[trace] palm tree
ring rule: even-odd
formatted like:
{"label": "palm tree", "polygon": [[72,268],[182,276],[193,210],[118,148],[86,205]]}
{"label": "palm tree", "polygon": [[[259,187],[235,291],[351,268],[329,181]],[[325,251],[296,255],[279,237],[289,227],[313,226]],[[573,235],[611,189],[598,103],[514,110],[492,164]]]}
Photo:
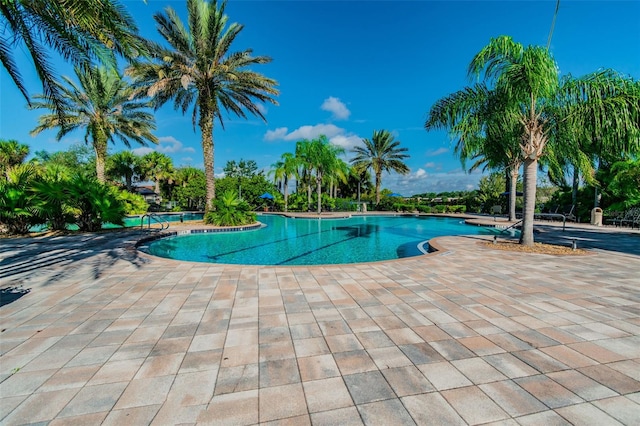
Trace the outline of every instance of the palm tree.
{"label": "palm tree", "polygon": [[317,214],[321,214],[321,206],[322,184],[324,176],[329,176],[338,168],[340,159],[337,157],[344,153],[344,149],[331,144],[325,135],[320,135],[318,138],[308,141],[309,150],[307,159],[310,170],[315,170],[315,176],[317,195]]}
{"label": "palm tree", "polygon": [[384,171],[388,172],[393,171],[403,174],[407,174],[410,168],[402,161],[410,156],[404,153],[409,149],[399,147],[401,141],[396,141],[391,133],[385,130],[374,131],[371,140],[367,139],[362,139],[364,146],[357,146],[351,151],[357,155],[350,162],[359,168],[370,169],[375,173],[375,182],[376,204],[380,204],[380,194],[382,175]]}
{"label": "palm tree", "polygon": [[48,129],[58,128],[57,141],[73,130],[85,128],[85,143],[91,143],[96,153],[96,174],[99,182],[105,183],[105,163],[107,155],[107,142],[115,143],[115,136],[129,148],[131,140],[146,146],[146,140],[157,144],[157,139],[151,132],[156,129],[153,115],[143,110],[149,106],[147,102],[131,100],[132,89],[117,70],[102,68],[81,68],[76,67],[75,71],[80,84],[76,84],[69,77],[63,77],[65,85],[57,83],[64,101],[60,110],[44,95],[35,96],[39,101],[32,104],[31,109],[45,108],[54,112],[40,116],[37,128],[31,131],[32,136]]}
{"label": "palm tree", "polygon": [[29,154],[29,146],[22,144],[15,140],[0,140],[0,174],[5,175],[9,169],[22,163]]}
{"label": "palm tree", "polygon": [[124,178],[127,191],[132,191],[133,177],[140,174],[140,157],[137,156],[130,151],[120,151],[108,157],[107,168],[108,175],[118,180]]}
{"label": "palm tree", "polygon": [[213,127],[216,118],[223,127],[222,110],[246,119],[247,112],[266,120],[256,101],[277,104],[273,96],[278,94],[276,81],[249,69],[250,66],[269,63],[271,58],[264,56],[252,56],[252,49],[234,52],[229,50],[244,26],[236,23],[227,25],[228,18],[224,13],[226,1],[187,0],[188,27],[184,25],[175,11],[169,7],[154,16],[159,33],[171,45],[170,49],[153,44],[152,52],[153,62],[134,62],[126,72],[134,78],[140,93],[153,97],[157,109],[173,98],[175,108],[181,110],[183,114],[193,105],[192,120],[194,127],[197,121],[201,131],[201,138],[207,182],[207,209],[211,208],[215,195]]}
{"label": "palm tree", "polygon": [[311,145],[311,141],[305,139],[300,141],[296,142],[295,158],[298,166],[297,179],[297,187],[301,184],[306,188],[307,196],[307,210],[310,211],[311,207],[312,177],[313,171]]}
{"label": "palm tree", "polygon": [[[506,36],[495,38],[474,57],[469,67],[469,75],[481,77],[494,86],[495,92],[501,96],[500,100],[505,116],[515,115],[520,123],[514,134],[519,137],[519,146],[524,167],[524,211],[520,243],[524,245],[534,245],[533,229],[536,195],[537,171],[539,159],[545,154],[563,152],[562,147],[574,140],[586,140],[596,142],[607,149],[626,151],[639,149],[640,97],[637,83],[607,70],[589,75],[580,79],[572,79],[560,85],[556,63],[547,49],[536,46],[525,47]],[[467,127],[477,128],[476,116],[470,113],[462,124],[457,124],[450,128],[456,133]],[[568,142],[565,137],[567,127],[579,133]],[[497,128],[508,132],[515,127],[502,123]],[[476,136],[487,137],[477,131]]]}
{"label": "palm tree", "polygon": [[269,173],[274,175],[274,183],[282,182],[283,186],[284,204],[285,212],[288,212],[288,186],[290,178],[298,178],[298,162],[294,154],[290,153],[284,153],[279,161],[270,166],[274,169]]}
{"label": "palm tree", "polygon": [[510,107],[508,94],[495,90],[490,90],[483,84],[478,84],[454,93],[437,101],[431,108],[425,126],[427,130],[443,128],[448,129],[452,138],[456,139],[455,154],[459,156],[464,169],[468,160],[472,159],[474,162],[469,171],[475,170],[479,168],[505,171],[509,196],[509,220],[516,220],[516,185],[522,161],[520,151],[520,116],[518,111]]}
{"label": "palm tree", "polygon": [[0,2],[0,19],[3,29],[3,35],[0,39],[0,61],[17,87],[26,99],[30,102],[28,93],[12,52],[26,50],[34,65],[36,73],[41,81],[44,95],[58,111],[62,110],[64,103],[63,95],[56,83],[57,78],[52,67],[48,51],[51,49],[75,65],[84,67],[89,66],[94,59],[115,68],[116,64],[114,52],[128,59],[132,59],[145,51],[145,44],[137,34],[137,28],[132,17],[127,13],[123,6],[114,0],[14,0]]}
{"label": "palm tree", "polygon": [[144,180],[149,179],[155,181],[155,193],[160,195],[160,187],[161,181],[172,181],[174,177],[174,170],[171,158],[164,154],[154,151],[143,156],[140,161],[140,166]]}

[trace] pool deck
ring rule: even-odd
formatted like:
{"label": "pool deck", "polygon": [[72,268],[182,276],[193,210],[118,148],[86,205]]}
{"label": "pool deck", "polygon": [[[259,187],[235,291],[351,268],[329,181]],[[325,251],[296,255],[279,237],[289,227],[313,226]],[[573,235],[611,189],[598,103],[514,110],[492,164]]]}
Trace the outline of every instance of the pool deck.
{"label": "pool deck", "polygon": [[26,239],[0,239],[0,325],[0,424],[159,424],[290,424],[339,425],[362,424],[466,424],[543,425],[560,424],[631,425],[640,423],[640,230],[569,224],[563,233],[558,223],[539,222],[535,239],[591,249],[585,256],[556,256],[498,251],[481,244],[479,236],[437,238],[438,253],[413,258],[365,264],[294,267],[234,266],[173,261],[145,255],[132,248],[136,240],[154,231],[131,231]]}

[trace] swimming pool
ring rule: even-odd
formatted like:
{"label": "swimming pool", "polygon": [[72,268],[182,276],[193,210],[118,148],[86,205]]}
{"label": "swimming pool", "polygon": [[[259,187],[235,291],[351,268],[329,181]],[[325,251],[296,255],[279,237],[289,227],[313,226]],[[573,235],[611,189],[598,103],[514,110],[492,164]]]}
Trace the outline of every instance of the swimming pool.
{"label": "swimming pool", "polygon": [[172,259],[201,262],[256,265],[309,265],[371,262],[409,257],[424,254],[428,246],[424,242],[439,236],[477,234],[493,234],[496,230],[467,225],[461,219],[442,217],[424,217],[356,216],[346,219],[296,219],[270,215],[260,215],[258,220],[266,225],[260,229],[247,231],[181,235],[159,239],[139,248],[146,253]]}

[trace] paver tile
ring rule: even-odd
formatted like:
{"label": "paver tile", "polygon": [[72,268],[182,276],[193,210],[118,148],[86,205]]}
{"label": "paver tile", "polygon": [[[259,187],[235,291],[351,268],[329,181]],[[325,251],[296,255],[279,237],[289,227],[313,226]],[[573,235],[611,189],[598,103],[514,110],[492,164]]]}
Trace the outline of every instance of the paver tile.
{"label": "paver tile", "polygon": [[640,418],[640,403],[635,402],[628,398],[623,396],[613,397],[592,402],[595,406],[620,422],[627,425],[631,425],[638,422]]}
{"label": "paver tile", "polygon": [[405,355],[398,347],[388,347],[384,348],[368,349],[369,355],[380,370],[392,368],[412,365],[412,361],[408,358]]}
{"label": "paver tile", "polygon": [[300,358],[298,358],[298,365],[302,381],[310,381],[330,378],[340,376],[340,372],[336,363],[332,355],[327,353],[326,355],[322,355]]}
{"label": "paver tile", "polygon": [[541,425],[550,426],[573,426],[568,421],[553,411],[544,411],[544,412],[523,416],[516,419],[519,424],[525,426],[537,426]]}
{"label": "paver tile", "polygon": [[326,354],[330,353],[329,349],[324,338],[321,337],[317,338],[313,338],[297,340],[293,340],[295,352],[297,357],[306,357],[310,356]]}
{"label": "paver tile", "polygon": [[[171,375],[169,376],[163,376],[131,380],[118,401],[114,408],[119,409],[148,405],[159,404],[164,402],[174,380],[175,376]],[[108,386],[106,385],[98,385],[101,386]]]}
{"label": "paver tile", "polygon": [[583,374],[589,377],[607,387],[621,394],[633,393],[640,391],[640,382],[605,365],[596,365],[582,368],[578,370]]}
{"label": "paver tile", "polygon": [[392,399],[359,405],[357,407],[362,417],[364,424],[369,425],[383,424],[386,425],[414,425],[416,424],[403,405],[398,399]]}
{"label": "paver tile", "polygon": [[214,396],[206,409],[200,413],[197,419],[198,424],[215,425],[227,425],[231,426],[256,424],[259,420],[259,406],[258,389],[247,391]]}
{"label": "paver tile", "polygon": [[472,382],[470,381],[451,364],[448,362],[440,362],[436,363],[419,365],[418,367],[428,380],[437,390],[441,391],[454,388],[472,385]]}
{"label": "paver tile", "polygon": [[22,424],[42,422],[45,423],[55,418],[60,412],[78,392],[80,388],[69,388],[56,390],[49,392],[40,392],[31,395],[6,417],[2,422],[4,424]]}
{"label": "paver tile", "polygon": [[377,367],[366,351],[362,350],[347,352],[342,352],[334,354],[334,358],[339,368],[342,375],[354,374],[377,370]]}
{"label": "paver tile", "polygon": [[354,405],[353,401],[342,378],[340,377],[333,377],[324,379],[304,382],[303,385],[308,408],[310,413],[348,407]]}
{"label": "paver tile", "polygon": [[[302,415],[307,413],[307,406],[301,382],[281,386],[262,388],[259,391],[259,402],[260,422],[264,422]],[[283,395],[287,398],[283,402]]]}
{"label": "paver tile", "polygon": [[416,365],[445,361],[444,357],[428,343],[419,343],[415,344],[399,345],[399,347],[406,356]]}
{"label": "paver tile", "polygon": [[511,416],[516,417],[522,416],[546,410],[547,407],[511,380],[505,380],[479,385],[480,389],[486,394]]}
{"label": "paver tile", "polygon": [[508,378],[505,376],[481,358],[468,358],[470,359],[465,359],[453,361],[450,362],[455,367],[470,380],[475,384],[480,384],[503,380]]}
{"label": "paver tile", "polygon": [[394,398],[396,396],[387,382],[379,371],[368,372],[348,375],[343,375],[343,378],[355,403],[359,405],[390,398]]}
{"label": "paver tile", "polygon": [[109,413],[102,424],[104,426],[119,426],[124,424],[128,424],[132,425],[137,424],[150,424],[160,409],[161,405],[147,405],[149,406],[135,407],[118,410],[114,410]]}
{"label": "paver tile", "polygon": [[310,415],[313,426],[334,426],[338,425],[343,426],[356,426],[363,425],[360,414],[355,406],[345,408],[314,413]]}
{"label": "paver tile", "polygon": [[546,405],[551,408],[558,408],[583,402],[582,398],[576,395],[544,375],[519,378],[514,380],[517,384]]}
{"label": "paver tile", "polygon": [[111,410],[119,399],[129,382],[119,382],[113,383],[90,386],[86,386],[79,391],[60,413],[57,417],[70,417],[103,412]]}
{"label": "paver tile", "polygon": [[506,413],[476,386],[467,387],[443,391],[442,395],[448,402],[461,416],[464,420],[470,424],[475,424],[486,423],[505,419],[510,416]]}
{"label": "paver tile", "polygon": [[584,403],[556,409],[556,412],[573,424],[586,425],[584,426],[619,425],[623,425],[601,410],[589,403]]}
{"label": "paver tile", "polygon": [[408,366],[406,367],[392,368],[381,370],[382,373],[394,391],[396,395],[400,397],[434,391],[435,389],[419,370],[414,366]]}
{"label": "paver tile", "polygon": [[439,393],[433,392],[410,396],[402,397],[402,402],[414,420],[419,425],[468,425],[463,419]]}
{"label": "paver tile", "polygon": [[615,396],[618,394],[617,393],[575,370],[567,370],[565,371],[546,374],[547,376],[587,401],[590,401]]}

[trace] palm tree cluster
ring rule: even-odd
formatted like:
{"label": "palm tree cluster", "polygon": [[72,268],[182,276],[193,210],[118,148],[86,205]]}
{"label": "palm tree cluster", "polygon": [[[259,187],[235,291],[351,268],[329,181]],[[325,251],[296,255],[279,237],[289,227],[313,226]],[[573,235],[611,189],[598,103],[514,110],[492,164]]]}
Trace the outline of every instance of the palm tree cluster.
{"label": "palm tree cluster", "polygon": [[[0,39],[0,60],[18,88],[30,103],[31,108],[45,108],[52,112],[42,117],[33,134],[54,128],[58,129],[58,139],[77,129],[85,129],[85,142],[92,145],[96,154],[96,171],[99,181],[104,182],[107,143],[117,138],[128,146],[132,140],[143,145],[147,142],[156,143],[154,117],[143,110],[151,106],[158,108],[170,100],[174,101],[174,107],[184,113],[191,107],[194,129],[197,122],[201,132],[207,188],[207,208],[215,197],[213,126],[216,118],[223,127],[222,111],[245,118],[248,113],[265,119],[259,104],[266,102],[276,104],[276,81],[252,70],[253,66],[270,62],[268,56],[254,56],[251,49],[233,51],[232,46],[244,26],[229,22],[225,13],[226,1],[187,0],[187,24],[183,23],[175,10],[169,7],[154,15],[158,31],[169,46],[163,46],[138,37],[137,27],[122,5],[115,0],[15,0],[0,2],[0,17],[9,35]],[[12,46],[23,43],[30,55],[43,87],[43,94],[37,96],[38,102],[32,103],[12,54]],[[74,64],[79,85],[66,76],[61,83],[57,80],[46,51],[49,47]],[[131,62],[125,73],[134,80],[126,81],[117,70],[116,54]]]}
{"label": "palm tree cluster", "polygon": [[[570,75],[560,78],[557,65],[547,48],[536,46],[523,46],[505,35],[491,40],[489,44],[476,54],[469,66],[469,76],[482,77],[481,82],[439,100],[432,106],[425,124],[427,130],[442,128],[447,129],[456,141],[456,152],[463,161],[470,158],[477,159],[475,166],[484,164],[487,168],[504,170],[511,178],[510,197],[515,197],[515,179],[522,164],[524,173],[524,210],[520,242],[524,245],[534,244],[533,225],[536,202],[537,172],[541,161],[551,172],[559,173],[567,164],[590,180],[598,157],[602,152],[616,152],[623,156],[634,155],[640,148],[640,83],[610,70],[601,71],[579,78]],[[515,215],[512,207],[510,216]]]}
{"label": "palm tree cluster", "polygon": [[400,141],[395,140],[392,134],[386,130],[374,131],[372,139],[362,139],[363,146],[357,146],[351,151],[356,156],[350,160],[351,168],[340,156],[345,155],[345,150],[330,143],[326,136],[322,135],[312,140],[303,139],[296,143],[295,153],[284,153],[279,161],[273,164],[271,173],[283,191],[285,211],[288,211],[289,183],[292,179],[296,180],[298,188],[303,187],[307,194],[307,207],[311,208],[311,196],[314,185],[317,199],[316,211],[319,215],[322,210],[322,187],[326,186],[331,197],[336,198],[338,183],[347,184],[350,179],[356,182],[358,190],[358,202],[359,198],[360,185],[365,181],[369,181],[368,170],[374,171],[375,177],[375,204],[380,205],[382,173],[394,171],[403,174],[409,173],[409,169],[403,161],[408,156],[407,149],[399,147]]}

